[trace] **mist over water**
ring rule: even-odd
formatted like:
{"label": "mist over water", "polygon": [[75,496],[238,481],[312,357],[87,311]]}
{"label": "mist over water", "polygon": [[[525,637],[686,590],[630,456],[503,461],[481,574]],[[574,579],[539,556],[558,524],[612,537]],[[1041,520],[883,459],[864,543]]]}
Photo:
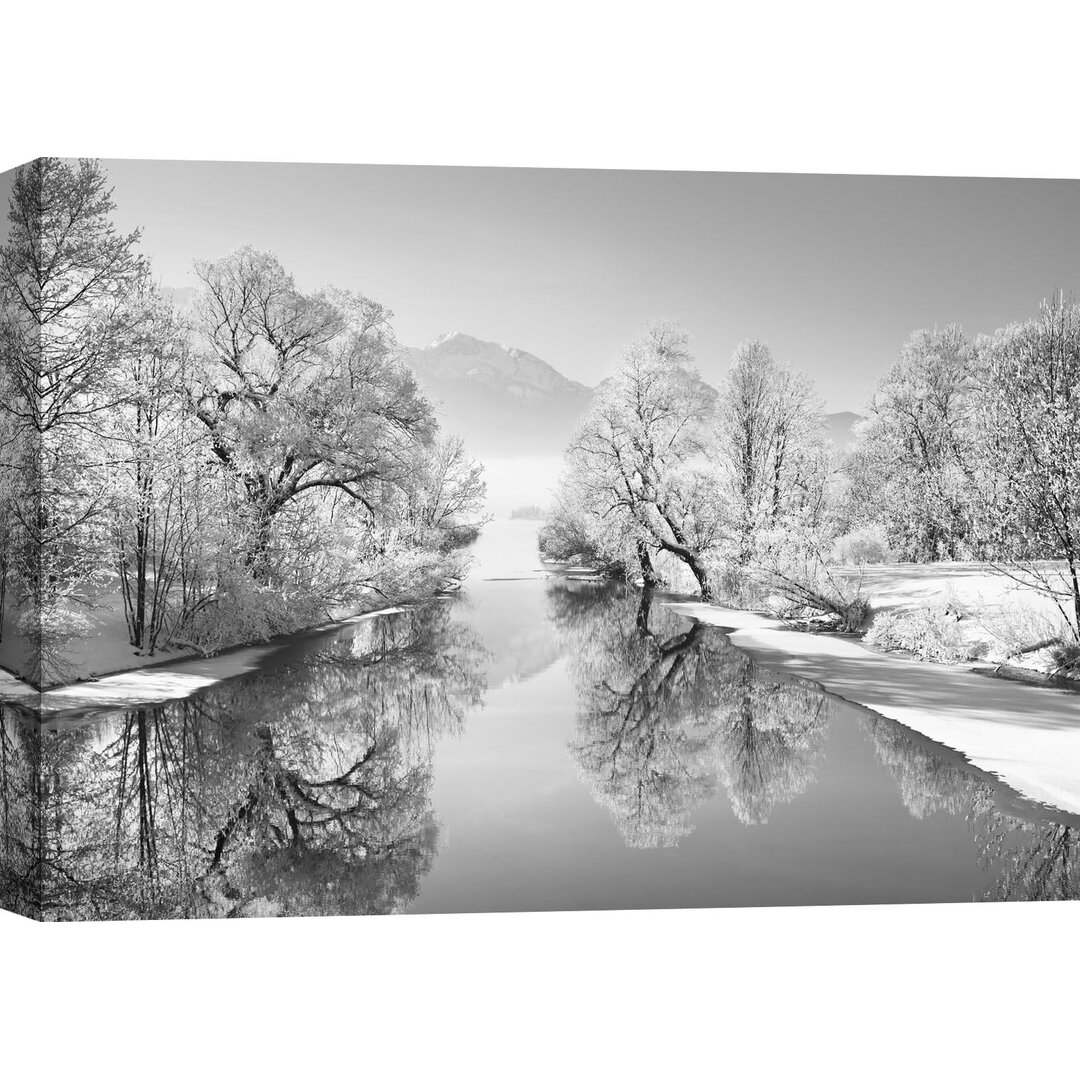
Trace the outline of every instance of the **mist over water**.
{"label": "mist over water", "polygon": [[544,509],[550,504],[562,467],[562,458],[559,453],[545,455],[525,455],[514,457],[485,457],[481,459],[484,469],[484,478],[487,484],[487,510],[497,518],[506,518],[516,506],[537,505]]}

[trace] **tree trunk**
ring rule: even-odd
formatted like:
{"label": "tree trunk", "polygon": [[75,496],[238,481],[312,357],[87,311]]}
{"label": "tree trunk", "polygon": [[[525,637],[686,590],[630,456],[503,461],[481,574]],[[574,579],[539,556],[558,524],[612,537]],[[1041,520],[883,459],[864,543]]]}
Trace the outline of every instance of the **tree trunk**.
{"label": "tree trunk", "polygon": [[654,588],[660,584],[660,580],[655,570],[647,544],[643,539],[638,539],[636,546],[638,559],[643,578],[643,584],[646,589]]}
{"label": "tree trunk", "polygon": [[1070,541],[1066,551],[1066,561],[1071,584],[1074,618],[1074,632],[1078,640],[1080,640],[1080,561],[1073,546]]}
{"label": "tree trunk", "polygon": [[701,598],[710,603],[713,598],[712,588],[704,565],[693,549],[687,544],[685,536],[679,525],[666,511],[661,508],[661,512],[672,533],[676,543],[672,544],[666,541],[662,541],[664,547],[684,562],[690,569],[699,587]]}
{"label": "tree trunk", "polygon": [[711,602],[714,597],[712,587],[705,568],[695,555],[687,554],[685,560],[699,586],[701,598],[707,602]]}
{"label": "tree trunk", "polygon": [[649,628],[649,619],[653,597],[653,591],[651,587],[645,587],[642,591],[640,598],[635,622],[637,630],[644,636],[651,636],[651,632]]}
{"label": "tree trunk", "polygon": [[260,508],[256,513],[254,527],[248,542],[245,557],[245,565],[258,583],[266,583],[269,577],[269,569],[267,557],[270,544],[273,512],[266,508]]}

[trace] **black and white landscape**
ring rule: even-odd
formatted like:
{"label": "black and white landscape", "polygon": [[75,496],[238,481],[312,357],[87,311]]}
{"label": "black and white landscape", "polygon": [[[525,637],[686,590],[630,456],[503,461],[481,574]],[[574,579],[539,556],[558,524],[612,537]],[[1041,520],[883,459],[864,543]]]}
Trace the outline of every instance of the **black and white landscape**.
{"label": "black and white landscape", "polygon": [[1080,898],[1080,276],[1080,184],[1064,181],[336,166],[40,159],[0,177],[6,227],[0,262],[0,906],[45,920],[1066,899]]}

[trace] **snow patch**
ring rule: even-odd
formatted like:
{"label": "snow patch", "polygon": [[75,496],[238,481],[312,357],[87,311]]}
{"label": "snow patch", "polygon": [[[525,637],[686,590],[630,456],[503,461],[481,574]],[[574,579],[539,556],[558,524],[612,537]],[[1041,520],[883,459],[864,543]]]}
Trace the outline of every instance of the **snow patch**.
{"label": "snow patch", "polygon": [[674,603],[669,606],[702,623],[728,629],[733,643],[762,665],[809,679],[846,700],[869,708],[958,751],[979,768],[994,775],[1029,799],[1080,815],[1080,696],[1070,691],[991,679],[967,666],[934,664],[874,653],[850,639],[786,630],[762,615],[696,603]]}

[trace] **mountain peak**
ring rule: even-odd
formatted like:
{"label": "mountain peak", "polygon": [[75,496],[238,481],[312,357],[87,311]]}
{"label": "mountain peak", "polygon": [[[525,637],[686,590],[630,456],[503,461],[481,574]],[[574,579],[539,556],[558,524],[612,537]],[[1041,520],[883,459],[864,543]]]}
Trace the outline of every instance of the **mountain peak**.
{"label": "mountain peak", "polygon": [[455,329],[439,334],[424,348],[428,350],[435,349],[457,338],[466,338],[470,340],[468,335],[464,335],[461,331]]}
{"label": "mountain peak", "polygon": [[440,350],[444,352],[463,353],[479,353],[487,351],[498,351],[509,355],[524,354],[519,350],[494,342],[478,338],[455,329],[437,335],[427,346],[423,347],[425,351],[433,351]]}
{"label": "mountain peak", "polygon": [[466,380],[498,387],[519,398],[548,397],[568,393],[576,394],[587,389],[568,379],[544,361],[525,351],[474,337],[456,329],[439,335],[424,348],[406,350],[407,361],[422,381]]}
{"label": "mountain peak", "polygon": [[560,453],[577,419],[586,408],[592,392],[586,387],[567,378],[545,361],[524,351],[454,330],[439,334],[431,343],[421,348],[404,348],[403,358],[430,396],[439,403],[447,429],[465,435],[474,451],[482,450],[500,455],[541,451],[553,454]]}

